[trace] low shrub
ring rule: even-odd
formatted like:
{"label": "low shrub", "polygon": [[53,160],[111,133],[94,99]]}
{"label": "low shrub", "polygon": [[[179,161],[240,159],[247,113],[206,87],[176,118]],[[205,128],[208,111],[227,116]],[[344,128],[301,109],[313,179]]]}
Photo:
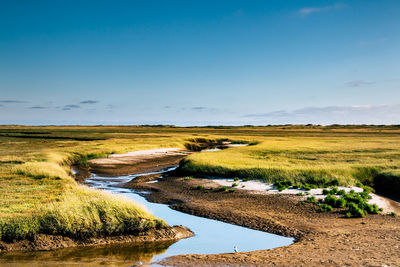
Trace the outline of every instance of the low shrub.
{"label": "low shrub", "polygon": [[346,201],[346,200],[342,198],[338,198],[336,202],[335,203],[335,207],[339,208],[343,208],[345,207],[347,202]]}
{"label": "low shrub", "polygon": [[316,200],[315,196],[309,196],[311,197],[307,197],[307,202],[312,203],[316,202]]}
{"label": "low shrub", "polygon": [[[352,217],[362,217],[368,214],[378,214],[382,210],[375,204],[368,204],[368,200],[372,197],[369,194],[371,189],[366,186],[363,192],[357,193],[352,190],[348,193],[343,190],[338,190],[337,188],[333,188],[330,190],[324,188],[323,193],[326,196],[324,200],[320,199],[318,202],[318,205],[321,211],[330,211],[331,208],[340,208],[345,209],[345,216],[349,218]],[[314,202],[312,197],[310,197],[306,200],[309,202]],[[339,195],[340,197],[335,196]]]}
{"label": "low shrub", "polygon": [[332,206],[328,204],[323,203],[321,204],[322,203],[318,204],[319,206],[319,211],[322,212],[328,212],[333,210]]}
{"label": "low shrub", "polygon": [[282,191],[290,187],[291,185],[292,187],[292,181],[286,180],[282,180],[284,181],[278,181],[274,183],[274,186],[280,191]]}
{"label": "low shrub", "polygon": [[365,212],[356,204],[352,202],[350,203],[349,203],[348,207],[350,214],[354,217],[363,217],[365,216]]}
{"label": "low shrub", "polygon": [[336,207],[336,203],[338,200],[335,196],[329,195],[325,198],[325,202],[324,200],[325,203],[330,205],[334,207]]}

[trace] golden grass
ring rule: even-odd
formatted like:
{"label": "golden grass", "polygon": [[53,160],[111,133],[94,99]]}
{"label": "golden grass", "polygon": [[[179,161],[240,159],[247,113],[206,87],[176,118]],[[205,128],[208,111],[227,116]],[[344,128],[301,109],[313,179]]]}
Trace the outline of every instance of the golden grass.
{"label": "golden grass", "polygon": [[375,172],[398,169],[400,165],[400,139],[396,137],[368,137],[359,136],[355,137],[317,137],[267,137],[258,137],[260,144],[253,146],[234,148],[213,153],[200,153],[190,155],[181,169],[188,173],[222,176],[237,176],[245,178],[257,178],[272,182],[278,180],[288,179],[297,182],[312,182],[319,179],[325,179],[329,180],[336,179],[342,184],[353,184],[357,182],[371,180]]}
{"label": "golden grass", "polygon": [[69,169],[69,164],[74,161],[116,153],[124,153],[130,151],[172,147],[184,148],[184,144],[194,138],[218,139],[227,138],[232,140],[261,141],[259,145],[229,149],[220,152],[192,154],[184,165],[185,171],[197,174],[207,174],[219,176],[239,176],[269,180],[289,178],[302,181],[337,178],[342,183],[350,184],[362,179],[367,180],[379,173],[390,173],[387,179],[392,181],[400,165],[400,126],[332,126],[328,127],[295,125],[291,126],[259,127],[193,127],[183,128],[177,127],[101,126],[55,126],[37,127],[15,126],[0,126],[0,236],[10,240],[27,237],[31,234],[41,232],[63,234],[78,237],[94,235],[123,233],[137,231],[163,224],[130,201],[123,200],[77,185]]}

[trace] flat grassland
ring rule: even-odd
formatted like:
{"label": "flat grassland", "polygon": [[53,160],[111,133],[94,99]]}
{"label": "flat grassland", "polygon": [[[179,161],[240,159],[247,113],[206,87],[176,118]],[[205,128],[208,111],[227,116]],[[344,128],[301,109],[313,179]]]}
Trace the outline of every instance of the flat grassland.
{"label": "flat grassland", "polygon": [[80,238],[135,233],[163,226],[165,222],[147,213],[144,208],[138,206],[127,200],[87,188],[77,183],[70,169],[72,163],[87,164],[87,160],[112,154],[140,150],[172,147],[185,148],[185,143],[195,144],[201,137],[208,140],[229,138],[240,143],[245,141],[254,145],[234,148],[213,153],[198,153],[190,155],[182,164],[181,170],[188,173],[208,175],[253,178],[263,179],[267,181],[290,179],[297,182],[320,183],[335,179],[341,184],[352,184],[360,182],[392,195],[398,194],[400,157],[400,126],[300,126],[242,127],[218,127],[128,126],[47,126],[39,127],[17,126],[0,126],[0,240],[8,242],[29,238],[38,233],[51,234]]}

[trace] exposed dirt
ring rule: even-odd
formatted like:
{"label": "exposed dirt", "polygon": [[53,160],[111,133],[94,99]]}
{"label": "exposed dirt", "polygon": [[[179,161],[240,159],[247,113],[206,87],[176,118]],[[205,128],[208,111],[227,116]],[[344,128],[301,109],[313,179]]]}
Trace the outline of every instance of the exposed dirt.
{"label": "exposed dirt", "polygon": [[92,175],[90,171],[90,167],[89,166],[85,166],[78,164],[73,164],[71,167],[71,171],[72,169],[75,175],[75,180],[79,183],[84,183],[86,179]]}
{"label": "exposed dirt", "polygon": [[178,164],[183,158],[189,154],[189,152],[175,149],[176,150],[161,149],[156,150],[152,150],[148,153],[139,153],[140,151],[136,154],[132,153],[116,155],[112,155],[108,158],[99,159],[95,159],[88,161],[90,167],[90,171],[102,176],[116,176],[157,171],[170,166]]}
{"label": "exposed dirt", "polygon": [[168,227],[161,229],[153,229],[138,235],[133,235],[115,236],[96,238],[89,238],[82,240],[76,240],[62,236],[46,235],[42,234],[34,236],[32,239],[10,243],[0,242],[0,252],[11,251],[25,251],[50,250],[69,247],[102,245],[109,244],[133,242],[138,243],[160,241],[176,241],[183,238],[187,238],[193,236],[193,234],[188,228],[181,226],[174,226],[172,227]]}
{"label": "exposed dirt", "polygon": [[[313,204],[300,205],[297,196],[262,195],[242,190],[238,190],[234,192],[224,192],[218,191],[219,186],[211,180],[203,179],[187,179],[171,176],[161,179],[153,176],[152,179],[159,179],[158,183],[146,183],[150,177],[146,177],[143,181],[132,181],[123,186],[153,192],[145,196],[149,200],[154,202],[169,203],[173,209],[192,214],[282,235],[295,237],[297,242],[292,245],[269,250],[211,255],[185,255],[175,256],[165,260],[160,264],[175,266],[267,266],[271,265],[286,266],[318,266],[323,265],[334,266],[345,265],[358,266],[362,265],[377,266],[400,266],[400,221],[397,217],[378,215],[369,215],[363,218],[353,219],[344,218],[340,212],[332,213],[321,213],[315,212]],[[393,201],[394,209],[399,210],[399,203]],[[202,185],[205,189],[197,189],[197,185]]]}

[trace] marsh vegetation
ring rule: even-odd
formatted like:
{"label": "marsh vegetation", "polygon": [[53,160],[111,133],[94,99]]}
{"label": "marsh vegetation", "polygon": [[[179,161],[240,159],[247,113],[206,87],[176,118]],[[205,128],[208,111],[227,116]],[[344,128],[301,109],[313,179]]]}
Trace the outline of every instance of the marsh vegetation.
{"label": "marsh vegetation", "polygon": [[323,187],[330,185],[353,185],[360,183],[373,187],[379,192],[398,196],[399,185],[400,141],[397,129],[385,130],[378,128],[340,128],[332,130],[328,127],[313,131],[309,129],[298,130],[289,128],[286,133],[276,130],[275,135],[269,132],[263,137],[258,128],[253,132],[249,131],[247,138],[256,138],[260,143],[256,145],[226,150],[215,153],[203,153],[190,155],[181,163],[180,170],[183,174],[223,177],[235,177],[255,179],[260,179],[269,183],[274,183],[282,190],[293,185],[304,188]]}
{"label": "marsh vegetation", "polygon": [[396,126],[333,126],[325,127],[312,125],[308,126],[231,127],[181,127],[165,126],[161,127],[137,126],[91,127],[67,126],[28,127],[22,126],[1,126],[0,134],[0,240],[9,242],[21,239],[29,238],[38,233],[54,234],[80,238],[91,236],[114,235],[139,232],[151,228],[163,227],[163,221],[147,213],[144,208],[120,198],[84,187],[76,182],[70,168],[70,164],[77,163],[87,166],[87,160],[112,154],[140,150],[171,147],[196,150],[207,145],[217,145],[229,139],[239,143],[252,144],[245,147],[238,147],[211,153],[196,153],[191,155],[181,163],[180,169],[181,173],[195,176],[208,175],[222,177],[237,177],[243,180],[258,179],[274,183],[280,183],[284,187],[283,181],[289,181],[294,185],[304,187],[321,186],[331,183],[342,185],[353,185],[358,182],[373,187],[378,191],[398,196],[399,188],[400,144],[400,128]]}

